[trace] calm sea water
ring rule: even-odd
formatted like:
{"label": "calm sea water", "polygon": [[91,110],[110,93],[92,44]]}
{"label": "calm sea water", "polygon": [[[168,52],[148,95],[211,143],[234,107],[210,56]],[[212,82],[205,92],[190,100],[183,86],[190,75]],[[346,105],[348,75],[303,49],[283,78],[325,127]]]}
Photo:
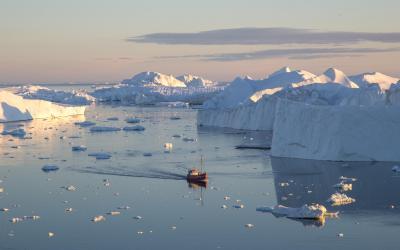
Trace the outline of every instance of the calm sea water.
{"label": "calm sea water", "polygon": [[[269,158],[269,151],[259,150],[238,150],[233,147],[238,144],[271,140],[268,135],[262,134],[210,129],[198,129],[196,125],[196,111],[189,109],[175,109],[148,107],[127,107],[98,105],[89,108],[85,116],[14,123],[0,125],[7,128],[22,125],[33,139],[19,139],[6,136],[0,136],[0,186],[5,189],[0,195],[0,207],[10,208],[9,212],[0,212],[0,249],[398,249],[400,224],[400,176],[390,170],[394,163],[339,163]],[[257,206],[272,206],[278,204],[294,207],[313,202],[323,203],[331,211],[340,211],[340,217],[320,222],[291,220],[256,211]],[[93,121],[99,125],[124,127],[126,117],[139,117],[147,130],[140,132],[116,132],[90,133],[88,128],[79,128],[73,122],[86,120]],[[354,204],[331,208],[326,201],[335,190],[332,186],[337,183],[340,175],[357,178],[348,194],[357,200]],[[207,187],[190,186],[184,179],[187,169],[199,165],[201,155],[205,156],[204,166],[211,178]],[[107,152],[113,156],[108,160],[97,160],[87,155],[93,152]],[[10,218],[39,214],[40,219],[11,223]],[[51,173],[44,173],[40,168],[46,164],[56,164],[61,170]],[[164,153],[163,145],[166,141],[173,143],[174,147],[171,153]],[[84,145],[88,148],[86,152],[72,152],[71,146]],[[96,215],[105,215],[106,221],[95,223],[90,220]],[[121,211],[121,215],[109,216],[106,212]],[[74,185],[77,191],[67,191],[64,187]],[[195,142],[185,142],[182,138],[194,138]],[[109,117],[118,117],[119,121],[108,121]],[[248,223],[254,224],[254,228],[245,228]],[[142,153],[152,153],[152,157],[145,157]],[[122,206],[130,206],[127,210],[118,210]],[[177,116],[182,119],[176,121],[169,118]],[[65,212],[65,208],[73,208],[73,212]],[[55,236],[48,238],[48,232],[53,232]],[[244,208],[234,208],[238,204],[243,204]],[[104,179],[108,179],[109,186],[104,185]],[[290,183],[283,186],[279,183]]]}

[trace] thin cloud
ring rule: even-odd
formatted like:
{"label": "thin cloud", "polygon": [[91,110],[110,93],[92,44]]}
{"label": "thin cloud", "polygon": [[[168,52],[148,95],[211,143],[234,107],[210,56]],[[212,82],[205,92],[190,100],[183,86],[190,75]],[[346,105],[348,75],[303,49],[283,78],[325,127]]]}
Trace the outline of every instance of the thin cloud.
{"label": "thin cloud", "polygon": [[333,31],[323,31],[308,29],[284,28],[237,28],[235,29],[224,29],[214,30],[192,33],[153,33],[127,38],[126,41],[140,43],[147,43],[179,45],[260,45],[297,44],[352,44],[362,42],[400,43],[400,32],[383,33],[361,32]]}
{"label": "thin cloud", "polygon": [[221,62],[232,61],[255,60],[274,58],[278,58],[285,57],[291,59],[313,59],[324,58],[347,57],[357,57],[372,53],[399,52],[400,48],[386,48],[382,49],[372,48],[348,48],[339,47],[335,48],[306,48],[284,49],[275,49],[255,51],[251,52],[233,53],[222,53],[216,54],[196,55],[170,56],[157,57],[157,59],[198,59],[208,61],[216,61]]}

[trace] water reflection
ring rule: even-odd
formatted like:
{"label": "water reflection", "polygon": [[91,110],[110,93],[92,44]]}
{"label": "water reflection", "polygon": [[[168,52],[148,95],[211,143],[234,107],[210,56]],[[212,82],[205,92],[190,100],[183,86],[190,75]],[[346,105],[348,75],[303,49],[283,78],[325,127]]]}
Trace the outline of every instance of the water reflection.
{"label": "water reflection", "polygon": [[[400,175],[390,170],[395,163],[373,162],[375,163],[357,162],[333,162],[278,158],[272,158],[271,162],[274,175],[274,179],[277,201],[278,204],[290,207],[299,207],[305,204],[317,203],[325,205],[330,210],[337,210],[344,211],[351,214],[380,213],[385,212],[400,213],[400,209],[392,209],[400,206],[400,197],[397,192],[400,188]],[[351,191],[346,192],[347,195],[356,199],[356,202],[348,205],[337,207],[332,207],[326,200],[338,190],[332,186],[340,182],[340,176],[353,177],[357,179],[354,183]],[[284,185],[281,183],[287,183],[290,185]]]}

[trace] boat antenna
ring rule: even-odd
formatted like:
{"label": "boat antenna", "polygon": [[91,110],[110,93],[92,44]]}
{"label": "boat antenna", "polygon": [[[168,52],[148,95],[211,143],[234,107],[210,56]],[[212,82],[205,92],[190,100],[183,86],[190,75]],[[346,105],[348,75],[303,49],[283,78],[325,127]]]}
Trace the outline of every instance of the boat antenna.
{"label": "boat antenna", "polygon": [[203,171],[203,155],[201,155],[200,163],[201,171],[202,173]]}

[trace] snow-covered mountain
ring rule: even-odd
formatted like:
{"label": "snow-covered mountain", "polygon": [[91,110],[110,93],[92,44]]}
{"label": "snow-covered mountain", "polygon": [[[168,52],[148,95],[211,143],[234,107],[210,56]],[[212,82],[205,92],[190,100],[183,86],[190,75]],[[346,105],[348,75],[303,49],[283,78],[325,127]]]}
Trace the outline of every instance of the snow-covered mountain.
{"label": "snow-covered mountain", "polygon": [[154,85],[172,87],[186,87],[185,83],[171,75],[168,75],[157,72],[152,72],[148,71],[150,72],[143,72],[138,74],[134,76],[130,79],[126,79],[122,81],[122,84],[137,85]]}
{"label": "snow-covered mountain", "polygon": [[328,68],[323,74],[306,80],[297,84],[296,86],[300,86],[317,83],[319,84],[330,83],[335,83],[351,88],[359,88],[359,86],[351,80],[341,71],[337,69],[333,68]]}
{"label": "snow-covered mountain", "polygon": [[213,86],[214,84],[214,82],[210,80],[205,79],[201,77],[189,74],[185,74],[178,77],[176,78],[181,81],[188,87],[204,87]]}
{"label": "snow-covered mountain", "polygon": [[379,72],[374,72],[370,73],[365,73],[349,77],[352,81],[356,83],[359,87],[368,87],[372,85],[377,84],[380,88],[380,89],[384,91],[389,89],[392,84],[396,84],[400,79],[383,74]]}

